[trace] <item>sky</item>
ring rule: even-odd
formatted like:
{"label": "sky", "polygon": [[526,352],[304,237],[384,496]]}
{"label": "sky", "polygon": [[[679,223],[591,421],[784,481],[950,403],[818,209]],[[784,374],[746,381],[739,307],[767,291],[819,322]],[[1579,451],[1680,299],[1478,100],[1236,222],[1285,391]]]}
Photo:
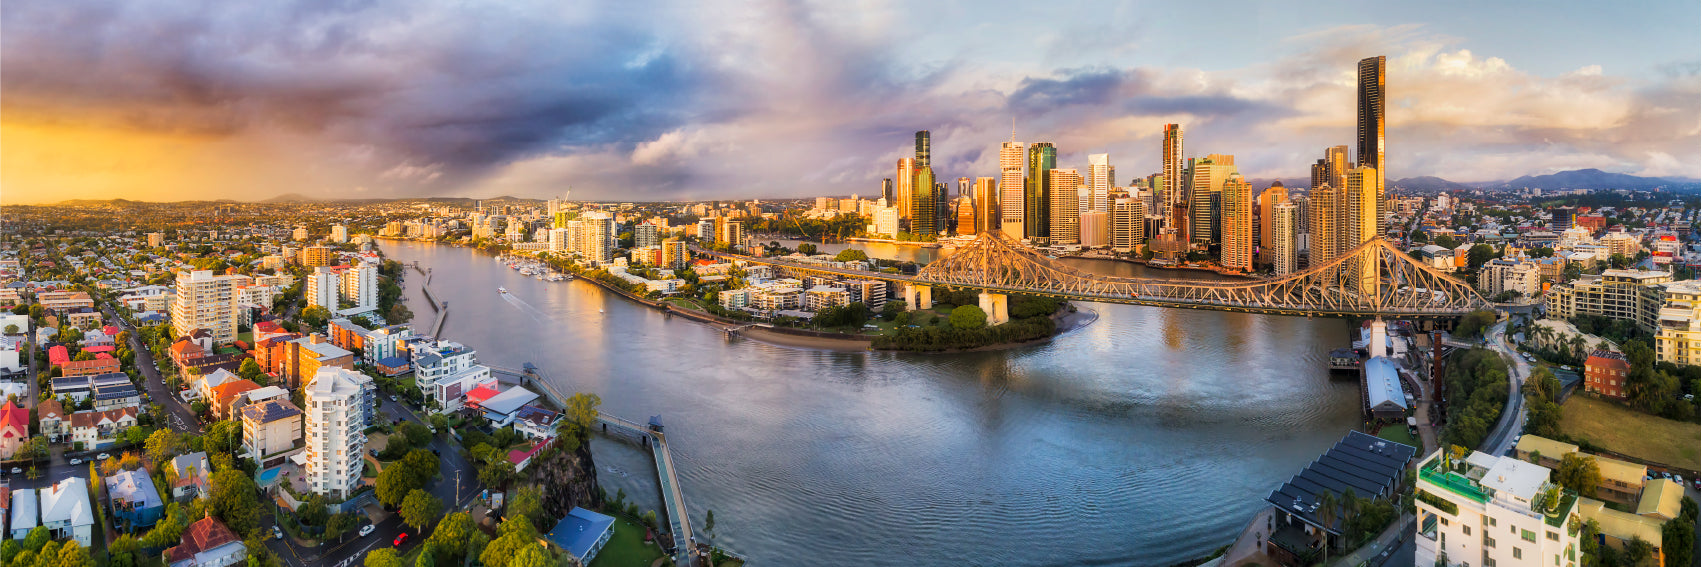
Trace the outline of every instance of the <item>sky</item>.
{"label": "sky", "polygon": [[269,2],[17,0],[0,4],[0,204],[119,198],[161,201],[199,199],[262,200],[290,192],[316,198],[517,197],[631,201],[873,195],[912,149],[914,130],[931,130],[936,178],[997,177],[997,145],[1009,139],[1056,144],[1061,167],[1086,168],[1087,154],[1109,153],[1120,183],[1158,171],[1162,124],[1180,123],[1187,155],[1232,154],[1248,178],[1304,177],[1326,146],[1354,143],[1356,62],[1363,57],[1387,55],[1387,175],[1392,179],[1429,175],[1470,183],[1584,168],[1653,176],[1702,177],[1701,8],[1695,0],[1645,3],[1632,10],[1601,2],[1158,2],[635,1],[623,2],[372,0]]}

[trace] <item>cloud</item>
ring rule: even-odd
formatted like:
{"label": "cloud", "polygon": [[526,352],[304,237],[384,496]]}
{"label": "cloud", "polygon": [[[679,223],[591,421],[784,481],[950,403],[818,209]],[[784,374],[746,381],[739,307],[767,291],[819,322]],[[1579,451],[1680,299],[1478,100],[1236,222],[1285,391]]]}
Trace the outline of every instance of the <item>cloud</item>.
{"label": "cloud", "polygon": [[[294,164],[303,192],[337,195],[358,187],[374,195],[552,195],[571,185],[577,198],[659,199],[873,193],[909,150],[914,130],[932,130],[937,174],[942,179],[996,175],[996,149],[1016,119],[1020,141],[1054,141],[1065,167],[1084,167],[1087,153],[1110,152],[1124,181],[1158,170],[1158,131],[1168,121],[1185,125],[1188,154],[1232,153],[1249,176],[1300,176],[1325,146],[1351,143],[1354,133],[1354,63],[1365,55],[1388,54],[1390,173],[1396,177],[1431,175],[1463,180],[1509,178],[1547,168],[1595,167],[1635,173],[1697,175],[1698,63],[1682,53],[1640,78],[1611,72],[1613,62],[1577,60],[1552,77],[1536,74],[1464,40],[1416,24],[1331,26],[1274,37],[1257,64],[1208,70],[1168,63],[1156,49],[1201,48],[1163,44],[1138,8],[1118,8],[1116,17],[1050,26],[1038,37],[1010,33],[1036,24],[1003,20],[975,6],[945,7],[934,19],[919,18],[915,7],[876,0],[852,3],[767,0],[735,9],[704,3],[463,3],[386,0],[242,4],[177,1],[146,5],[69,0],[0,5],[0,119],[13,124],[56,125],[221,139],[269,141],[219,146],[266,149],[221,158]],[[236,178],[195,189],[219,196],[243,196]],[[937,49],[945,37],[964,38],[963,49]]]}

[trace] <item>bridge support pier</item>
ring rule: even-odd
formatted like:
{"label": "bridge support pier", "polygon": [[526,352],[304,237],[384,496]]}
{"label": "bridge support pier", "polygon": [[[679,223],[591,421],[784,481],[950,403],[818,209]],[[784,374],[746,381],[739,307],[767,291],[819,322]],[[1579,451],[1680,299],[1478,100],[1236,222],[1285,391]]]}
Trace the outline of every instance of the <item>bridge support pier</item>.
{"label": "bridge support pier", "polygon": [[914,311],[920,309],[932,309],[931,292],[931,287],[912,284],[903,284],[901,287],[907,311]]}
{"label": "bridge support pier", "polygon": [[1004,294],[998,294],[983,292],[979,296],[979,306],[987,315],[987,324],[991,326],[1005,323],[1009,321],[1008,310],[1008,296]]}

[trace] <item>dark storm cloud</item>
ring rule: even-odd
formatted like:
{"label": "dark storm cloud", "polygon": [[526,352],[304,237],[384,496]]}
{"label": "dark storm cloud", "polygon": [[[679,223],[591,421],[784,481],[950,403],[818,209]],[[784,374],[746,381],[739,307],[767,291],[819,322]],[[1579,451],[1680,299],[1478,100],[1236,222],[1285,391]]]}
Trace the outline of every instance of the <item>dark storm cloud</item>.
{"label": "dark storm cloud", "polygon": [[1130,80],[1129,74],[1119,70],[1064,70],[1062,78],[1045,78],[1025,77],[1008,97],[1008,105],[1012,110],[1025,115],[1038,115],[1066,107],[1082,105],[1101,106],[1113,101],[1120,97],[1139,93],[1131,91],[1136,82]]}
{"label": "dark storm cloud", "polygon": [[[636,20],[629,14],[550,14],[550,9],[516,10],[504,5],[447,7],[405,2],[301,2],[278,5],[166,3],[146,6],[76,1],[5,4],[0,79],[5,110],[27,116],[151,130],[183,130],[206,134],[236,134],[261,124],[281,124],[344,144],[376,147],[409,162],[443,164],[453,170],[475,170],[541,153],[608,144],[629,145],[671,129],[686,119],[682,104],[696,85],[690,73],[646,31],[621,24]],[[560,21],[582,19],[596,26]]]}

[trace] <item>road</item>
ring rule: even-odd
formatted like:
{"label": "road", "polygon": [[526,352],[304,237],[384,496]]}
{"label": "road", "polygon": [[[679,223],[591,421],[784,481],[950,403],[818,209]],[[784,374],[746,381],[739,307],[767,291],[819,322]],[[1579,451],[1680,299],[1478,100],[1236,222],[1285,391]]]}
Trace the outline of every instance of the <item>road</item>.
{"label": "road", "polygon": [[1509,344],[1505,333],[1508,320],[1504,320],[1491,327],[1488,336],[1493,347],[1512,363],[1508,378],[1510,389],[1507,408],[1503,411],[1499,420],[1487,436],[1480,450],[1487,453],[1498,456],[1504,455],[1514,446],[1514,439],[1521,431],[1526,418],[1526,409],[1523,405],[1521,390],[1524,381],[1531,371],[1530,367]]}
{"label": "road", "polygon": [[202,426],[191,410],[172,392],[167,388],[163,377],[159,372],[153,356],[148,346],[142,343],[139,332],[126,321],[114,315],[109,306],[103,306],[103,310],[109,319],[122,328],[130,332],[130,346],[135,355],[135,364],[144,377],[144,385],[151,402],[164,406],[167,415],[162,417],[176,432],[202,434]]}

